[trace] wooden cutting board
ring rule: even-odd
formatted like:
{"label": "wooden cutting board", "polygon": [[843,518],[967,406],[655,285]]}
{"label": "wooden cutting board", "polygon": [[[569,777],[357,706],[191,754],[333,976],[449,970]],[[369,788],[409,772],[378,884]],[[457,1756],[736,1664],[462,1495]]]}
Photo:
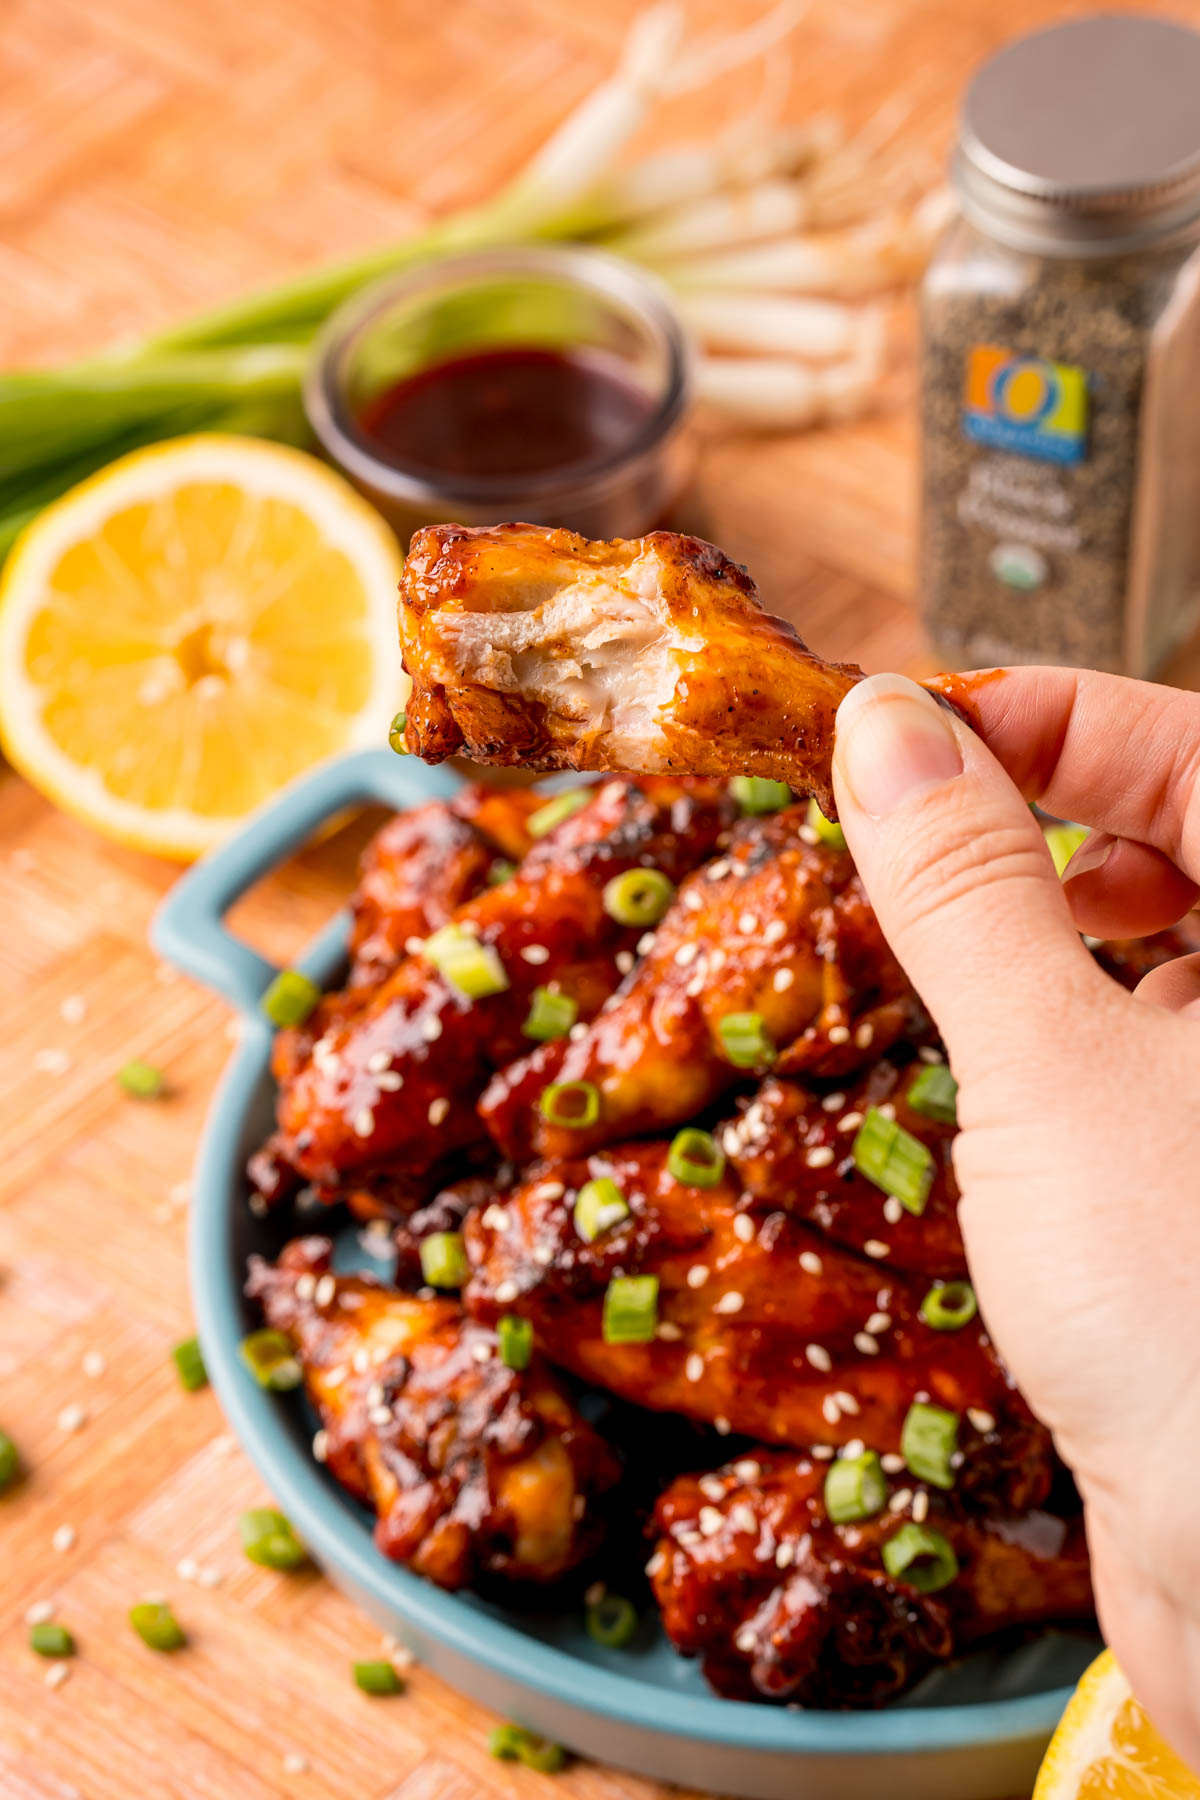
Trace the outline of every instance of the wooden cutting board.
{"label": "wooden cutting board", "polygon": [[[268,1800],[279,1793],[325,1800],[468,1800],[556,1793],[580,1800],[650,1800],[665,1789],[584,1764],[551,1781],[488,1759],[489,1717],[418,1669],[404,1698],[371,1702],[351,1687],[349,1661],[377,1653],[376,1633],[316,1575],[277,1576],[246,1563],[236,1545],[237,1513],[266,1496],[227,1433],[213,1394],[183,1395],[168,1355],[190,1331],[184,1249],[190,1160],[210,1094],[230,1045],[223,1005],[154,965],[146,923],[175,874],[167,864],[106,846],[0,768],[0,990],[6,997],[0,1052],[0,1422],[17,1437],[31,1476],[0,1504],[0,1795],[5,1800]],[[609,69],[634,0],[444,0],[104,0],[8,0],[0,40],[0,358],[5,366],[59,359],[298,270],[313,260],[403,236],[433,212],[477,199],[520,163],[574,100]],[[925,666],[910,602],[915,478],[910,368],[902,360],[880,415],[835,431],[783,439],[708,435],[693,502],[704,531],[753,568],[772,607],[790,614],[820,649],[876,668]],[[898,92],[911,106],[902,135],[941,162],[965,75],[999,40],[1063,11],[1040,0],[814,0],[795,41],[788,114],[834,109],[859,122]],[[295,950],[346,894],[365,821],[280,870],[241,907],[236,925],[279,960]],[[154,1659],[126,1628],[127,1605],[154,1589],[170,1594],[194,1641],[184,1656]],[[48,1598],[76,1634],[81,1652],[57,1691],[26,1647],[25,1609]],[[756,81],[738,76],[714,96],[673,106],[661,123],[671,135],[712,130],[712,109],[748,104]],[[165,1068],[171,1092],[153,1106],[122,1098],[113,1074],[133,1056]],[[757,14],[757,0],[694,0],[692,15],[703,29]],[[1198,4],[1164,9],[1200,23]],[[197,1563],[215,1585],[187,1579]]]}

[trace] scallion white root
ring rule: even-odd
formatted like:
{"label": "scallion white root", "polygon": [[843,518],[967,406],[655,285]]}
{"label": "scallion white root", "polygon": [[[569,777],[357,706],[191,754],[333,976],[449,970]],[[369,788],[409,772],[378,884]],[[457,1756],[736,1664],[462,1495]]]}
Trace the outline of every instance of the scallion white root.
{"label": "scallion white root", "polygon": [[684,320],[703,343],[712,349],[781,354],[817,361],[856,356],[866,347],[878,343],[881,323],[874,310],[818,299],[776,295],[698,293],[681,295],[678,302]]}
{"label": "scallion white root", "polygon": [[818,366],[784,358],[705,355],[698,361],[697,382],[699,397],[726,416],[763,429],[801,429],[820,423],[857,416],[868,409],[876,395],[884,360],[883,333],[875,333],[851,357]]}

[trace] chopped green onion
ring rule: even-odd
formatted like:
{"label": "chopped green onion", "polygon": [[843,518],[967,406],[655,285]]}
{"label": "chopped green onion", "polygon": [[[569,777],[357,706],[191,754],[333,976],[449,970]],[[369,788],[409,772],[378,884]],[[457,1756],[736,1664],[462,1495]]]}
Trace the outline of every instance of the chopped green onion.
{"label": "chopped green onion", "polygon": [[735,1067],[752,1069],[769,1066],[775,1059],[775,1048],[765,1027],[762,1015],[755,1012],[726,1014],[719,1022],[718,1031],[726,1060]]}
{"label": "chopped green onion", "polygon": [[614,876],[605,885],[602,898],[604,910],[613,920],[624,926],[645,928],[657,924],[669,908],[675,892],[674,884],[656,868],[636,868]]}
{"label": "chopped green onion", "polygon": [[566,1036],[577,1019],[579,1005],[572,997],[552,991],[548,987],[541,986],[534,988],[529,1013],[522,1028],[524,1035],[539,1041],[553,1041]]}
{"label": "chopped green onion", "polygon": [[824,1485],[824,1501],[829,1518],[836,1523],[849,1523],[875,1517],[887,1502],[888,1488],[878,1455],[871,1450],[852,1458],[843,1457],[831,1464]]}
{"label": "chopped green onion", "polygon": [[645,1343],[653,1340],[658,1324],[657,1309],[659,1282],[657,1275],[619,1276],[610,1279],[603,1303],[602,1336],[606,1344]]}
{"label": "chopped green onion", "polygon": [[933,1158],[927,1147],[876,1108],[869,1108],[855,1137],[851,1153],[854,1164],[865,1177],[887,1194],[897,1199],[906,1210],[918,1216],[924,1213],[934,1174]]}
{"label": "chopped green onion", "polygon": [[498,1760],[520,1762],[525,1766],[538,1772],[551,1774],[559,1771],[565,1766],[566,1752],[561,1746],[513,1724],[504,1724],[494,1729],[489,1739],[489,1754]]}
{"label": "chopped green onion", "polygon": [[911,1521],[903,1524],[897,1532],[883,1544],[881,1553],[885,1569],[894,1579],[901,1579],[921,1593],[934,1593],[949,1584],[958,1573],[958,1563],[950,1542],[939,1532]]}
{"label": "chopped green onion", "polygon": [[613,1649],[624,1648],[635,1636],[638,1625],[638,1614],[631,1601],[619,1595],[605,1593],[601,1598],[588,1605],[586,1611],[586,1626],[589,1636],[602,1647]]}
{"label": "chopped green onion", "polygon": [[207,1385],[208,1377],[198,1339],[194,1336],[175,1345],[171,1353],[181,1386],[188,1392],[198,1391]]}
{"label": "chopped green onion", "polygon": [[501,959],[493,947],[482,943],[462,927],[451,924],[441,928],[425,941],[423,953],[449,983],[467,999],[476,1000],[506,991],[510,984]]}
{"label": "chopped green onion", "polygon": [[0,1429],[0,1493],[15,1482],[20,1471],[20,1458],[15,1444],[10,1436]]}
{"label": "chopped green onion", "polygon": [[942,1407],[923,1402],[913,1402],[906,1416],[901,1432],[901,1452],[911,1474],[944,1490],[954,1487],[955,1477],[952,1461],[957,1449],[958,1415]]}
{"label": "chopped green onion", "polygon": [[496,887],[510,880],[517,873],[517,864],[508,859],[498,858],[490,866],[486,878],[488,887]]}
{"label": "chopped green onion", "polygon": [[255,1508],[240,1515],[239,1530],[243,1551],[248,1559],[258,1565],[282,1572],[296,1570],[308,1560],[307,1552],[290,1523],[282,1513],[273,1508]]}
{"label": "chopped green onion", "polygon": [[384,1660],[355,1661],[352,1666],[355,1684],[362,1692],[374,1696],[391,1696],[402,1692],[404,1684],[391,1662]]}
{"label": "chopped green onion", "polygon": [[261,1387],[277,1392],[291,1391],[301,1384],[303,1373],[290,1340],[282,1331],[265,1327],[250,1334],[239,1344],[239,1352],[245,1364]]}
{"label": "chopped green onion", "polygon": [[581,1129],[594,1125],[600,1117],[600,1092],[591,1082],[579,1080],[569,1082],[552,1084],[542,1091],[539,1101],[540,1113],[548,1123],[562,1128]]}
{"label": "chopped green onion", "polygon": [[405,711],[400,711],[392,719],[388,734],[388,742],[391,749],[396,753],[402,755],[408,754],[408,748],[405,739],[407,716]]}
{"label": "chopped green onion", "polygon": [[630,1208],[620,1188],[613,1179],[605,1177],[588,1181],[579,1189],[573,1212],[574,1227],[579,1237],[589,1244],[630,1215]]}
{"label": "chopped green onion", "polygon": [[586,805],[594,795],[590,788],[580,788],[566,791],[555,796],[529,817],[525,825],[529,833],[535,840],[543,837]]}
{"label": "chopped green onion", "polygon": [[923,1066],[910,1086],[906,1099],[911,1109],[942,1124],[957,1125],[957,1109],[956,1104],[958,1084],[948,1068],[943,1064]]}
{"label": "chopped green onion", "polygon": [[308,1018],[320,999],[320,989],[309,977],[295,969],[284,969],[277,974],[262,998],[261,1007],[268,1019],[279,1029],[301,1024]]}
{"label": "chopped green onion", "polygon": [[29,1646],[36,1654],[50,1658],[69,1657],[75,1653],[76,1646],[70,1631],[59,1623],[43,1622],[30,1627]]}
{"label": "chopped green onion", "polygon": [[501,1360],[506,1367],[518,1372],[526,1369],[531,1361],[533,1344],[533,1328],[530,1321],[515,1315],[503,1315],[497,1323],[497,1334]]}
{"label": "chopped green onion", "polygon": [[674,1179],[684,1184],[704,1188],[712,1188],[720,1183],[726,1164],[725,1154],[711,1134],[698,1128],[688,1127],[676,1134],[670,1145],[667,1161],[668,1170]]}
{"label": "chopped green onion", "polygon": [[921,1304],[920,1313],[922,1320],[934,1330],[948,1332],[962,1330],[976,1315],[978,1310],[975,1292],[970,1283],[963,1279],[936,1284],[929,1290]]}
{"label": "chopped green onion", "polygon": [[464,1239],[461,1233],[444,1231],[429,1234],[421,1240],[419,1252],[423,1279],[429,1286],[446,1289],[458,1289],[465,1285],[470,1275],[470,1267],[466,1252]]}
{"label": "chopped green onion", "polygon": [[1057,873],[1061,880],[1072,856],[1089,835],[1087,828],[1079,825],[1058,823],[1043,827],[1043,833]]}
{"label": "chopped green onion", "polygon": [[730,794],[745,816],[759,816],[776,812],[791,804],[792,790],[788,784],[770,779],[750,776],[734,776],[729,783]]}
{"label": "chopped green onion", "polygon": [[148,1601],[132,1606],[129,1615],[130,1624],[148,1647],[159,1652],[170,1652],[182,1648],[187,1642],[186,1635],[167,1603]]}
{"label": "chopped green onion", "polygon": [[157,1099],[164,1093],[166,1084],[162,1071],[146,1061],[134,1059],[122,1066],[117,1075],[117,1082],[122,1091],[130,1097],[145,1100]]}
{"label": "chopped green onion", "polygon": [[808,827],[815,832],[819,840],[834,849],[845,850],[847,845],[843,830],[840,824],[827,819],[821,811],[815,800],[811,800],[808,807],[807,820]]}

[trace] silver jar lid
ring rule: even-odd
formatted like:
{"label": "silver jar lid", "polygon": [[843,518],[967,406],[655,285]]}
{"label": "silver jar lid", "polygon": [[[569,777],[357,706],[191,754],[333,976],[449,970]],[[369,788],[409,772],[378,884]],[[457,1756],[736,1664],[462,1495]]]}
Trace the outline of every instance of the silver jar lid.
{"label": "silver jar lid", "polygon": [[1169,237],[1200,217],[1200,33],[1158,18],[1113,13],[1083,18],[1019,39],[991,58],[976,74],[965,96],[953,164],[953,179],[967,217],[1016,249],[1047,255],[1110,255],[1140,249]]}

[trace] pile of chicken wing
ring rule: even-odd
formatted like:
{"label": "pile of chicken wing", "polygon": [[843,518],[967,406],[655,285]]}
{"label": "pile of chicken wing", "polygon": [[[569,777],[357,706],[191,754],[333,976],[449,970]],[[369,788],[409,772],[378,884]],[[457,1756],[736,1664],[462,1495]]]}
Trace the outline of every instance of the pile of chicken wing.
{"label": "pile of chicken wing", "polygon": [[[447,1588],[628,1581],[620,1559],[636,1536],[666,1633],[723,1694],[825,1707],[875,1706],[986,1635],[1089,1617],[1093,1606],[1082,1523],[1070,1480],[992,1346],[966,1276],[951,1159],[955,1092],[936,1033],[882,937],[840,833],[776,784],[645,775],[559,793],[475,787],[391,821],[369,847],[355,898],[348,982],[276,1041],[277,1130],[251,1163],[254,1209],[348,1207],[371,1251],[395,1256],[392,1280],[333,1272],[329,1237],[297,1237],[274,1263],[253,1260],[248,1291],[293,1345],[321,1425],[314,1448],[333,1476],[376,1512],[379,1548]],[[1152,948],[1104,946],[1109,972],[1135,980]]]}

